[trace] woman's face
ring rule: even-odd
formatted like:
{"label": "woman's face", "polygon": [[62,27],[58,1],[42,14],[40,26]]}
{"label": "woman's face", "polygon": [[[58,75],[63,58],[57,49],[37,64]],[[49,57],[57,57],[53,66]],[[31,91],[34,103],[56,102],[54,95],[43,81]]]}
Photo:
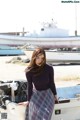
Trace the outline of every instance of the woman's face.
{"label": "woman's face", "polygon": [[37,56],[35,61],[36,65],[41,66],[43,63],[44,59],[44,55],[42,54]]}

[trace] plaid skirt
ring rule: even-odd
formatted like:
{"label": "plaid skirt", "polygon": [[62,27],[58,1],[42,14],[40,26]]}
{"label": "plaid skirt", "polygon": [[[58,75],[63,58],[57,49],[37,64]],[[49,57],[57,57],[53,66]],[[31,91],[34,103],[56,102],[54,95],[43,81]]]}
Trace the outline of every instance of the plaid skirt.
{"label": "plaid skirt", "polygon": [[[51,120],[51,118],[54,106],[54,97],[52,91],[49,89],[45,90],[39,91],[38,90],[34,90],[34,91],[29,104],[28,115],[28,119],[25,120]],[[27,112],[26,110],[26,114],[27,116]]]}

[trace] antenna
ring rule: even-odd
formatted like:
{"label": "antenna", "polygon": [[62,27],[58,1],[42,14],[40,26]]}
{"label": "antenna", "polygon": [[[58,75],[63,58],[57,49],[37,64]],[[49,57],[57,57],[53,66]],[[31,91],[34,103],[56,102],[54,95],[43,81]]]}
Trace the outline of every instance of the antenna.
{"label": "antenna", "polygon": [[25,32],[24,33],[24,28],[23,26],[22,36],[24,36]]}
{"label": "antenna", "polygon": [[75,36],[77,36],[77,3],[75,3]]}

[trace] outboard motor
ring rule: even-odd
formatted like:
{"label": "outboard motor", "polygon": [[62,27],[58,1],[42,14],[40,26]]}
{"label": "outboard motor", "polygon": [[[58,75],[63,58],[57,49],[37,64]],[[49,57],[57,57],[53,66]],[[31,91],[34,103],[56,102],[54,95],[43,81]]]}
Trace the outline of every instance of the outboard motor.
{"label": "outboard motor", "polygon": [[25,81],[11,81],[5,82],[1,81],[0,84],[0,117],[1,119],[10,120],[14,120],[16,118],[18,120],[24,120],[25,118],[25,112],[26,106],[23,106],[16,103],[22,102],[27,100],[27,82]]}
{"label": "outboard motor", "polygon": [[9,97],[9,100],[13,101],[11,102],[16,102],[17,103],[22,102],[27,100],[27,82],[25,81],[7,81],[9,82],[4,82],[0,83],[0,99],[1,97],[0,102],[0,104],[2,104],[2,100],[1,99],[4,97]]}

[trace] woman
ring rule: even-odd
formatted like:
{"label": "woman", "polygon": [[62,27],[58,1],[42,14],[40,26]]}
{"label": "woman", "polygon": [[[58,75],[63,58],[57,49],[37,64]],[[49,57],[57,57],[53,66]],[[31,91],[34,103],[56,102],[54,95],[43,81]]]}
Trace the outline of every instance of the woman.
{"label": "woman", "polygon": [[29,112],[28,114],[29,120],[51,120],[51,118],[54,106],[55,101],[59,102],[58,101],[57,94],[55,85],[54,80],[54,72],[53,67],[47,64],[46,63],[46,57],[45,52],[42,48],[38,48],[33,52],[32,57],[30,63],[31,64],[27,67],[26,72],[26,76],[28,83],[28,97],[27,102],[24,102],[24,105],[28,105],[29,107]]}

